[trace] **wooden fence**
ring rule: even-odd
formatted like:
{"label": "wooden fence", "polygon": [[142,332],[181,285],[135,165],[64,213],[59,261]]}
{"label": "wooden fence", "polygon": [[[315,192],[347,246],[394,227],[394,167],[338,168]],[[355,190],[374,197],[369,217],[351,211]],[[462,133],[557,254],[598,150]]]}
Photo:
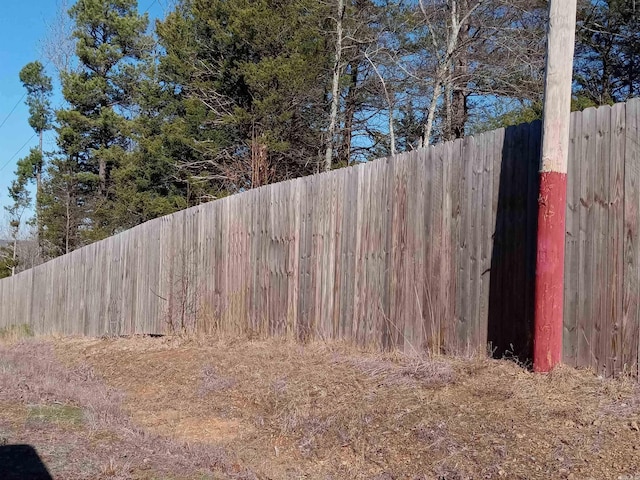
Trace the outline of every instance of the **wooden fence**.
{"label": "wooden fence", "polygon": [[[345,339],[381,348],[426,349],[448,353],[485,350],[488,343],[496,353],[528,357],[531,350],[540,123],[499,130],[378,161],[259,188],[159,218],[0,282],[0,327],[28,323],[37,334],[107,334],[164,333],[173,329],[240,331],[257,335],[285,335],[298,338]],[[640,335],[640,99],[573,114],[568,186],[564,358],[570,365],[589,366],[608,374],[624,370],[637,372]]]}

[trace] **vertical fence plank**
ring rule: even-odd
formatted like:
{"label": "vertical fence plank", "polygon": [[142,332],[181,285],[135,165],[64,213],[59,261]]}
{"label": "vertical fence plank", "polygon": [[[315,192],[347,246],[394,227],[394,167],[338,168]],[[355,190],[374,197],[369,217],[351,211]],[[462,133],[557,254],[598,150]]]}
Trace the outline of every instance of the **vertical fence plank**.
{"label": "vertical fence plank", "polygon": [[363,243],[364,261],[365,265],[363,282],[362,309],[361,308],[362,316],[361,322],[363,326],[361,340],[363,345],[368,345],[373,339],[373,334],[381,305],[381,299],[375,295],[376,291],[377,271],[376,253],[375,242],[377,234],[376,223],[376,215],[371,214],[379,208],[379,202],[382,192],[374,194],[378,173],[378,163],[368,168],[365,176],[367,179],[362,212],[367,234]]}
{"label": "vertical fence plank", "polygon": [[492,246],[495,218],[492,206],[494,195],[494,170],[499,169],[493,154],[495,138],[494,133],[485,133],[476,140],[478,151],[482,154],[483,160],[482,189],[482,199],[480,207],[482,212],[480,239],[479,279],[480,283],[480,306],[478,332],[478,337],[475,342],[467,341],[463,348],[473,350],[465,353],[474,353],[479,350],[484,353],[487,342],[490,290]]}
{"label": "vertical fence plank", "polygon": [[[596,118],[597,126],[596,130],[595,185],[594,199],[595,219],[594,231],[595,253],[595,270],[599,278],[609,281],[609,245],[607,244],[609,219],[609,182],[610,160],[609,153],[610,149],[609,136],[611,117],[611,110],[609,106],[604,106],[596,110]],[[598,372],[603,373],[607,371],[607,366],[610,362],[610,350],[607,320],[610,303],[609,289],[603,289],[600,282],[593,281],[592,289],[595,306],[594,328],[592,338],[597,362],[594,366]]]}
{"label": "vertical fence plank", "polygon": [[424,339],[423,346],[430,351],[437,351],[439,344],[437,340],[438,326],[438,313],[437,308],[439,279],[435,269],[438,247],[438,233],[434,225],[438,223],[435,218],[436,205],[438,200],[436,185],[439,181],[436,177],[437,170],[436,165],[438,161],[435,148],[430,146],[425,153],[425,170],[424,174],[425,180],[424,225],[425,243],[423,247],[425,263],[425,273],[423,290],[420,294],[425,316]]}
{"label": "vertical fence plank", "polygon": [[580,232],[580,194],[581,168],[583,161],[581,154],[582,135],[581,134],[582,116],[578,111],[571,114],[571,123],[569,152],[567,190],[565,257],[564,323],[563,342],[563,361],[570,365],[577,366],[578,358],[578,308],[580,299],[578,282],[579,278]]}
{"label": "vertical fence plank", "polygon": [[288,282],[287,289],[288,294],[287,301],[287,335],[290,339],[294,336],[298,309],[299,286],[298,279],[300,272],[300,218],[301,214],[300,205],[300,182],[290,182],[290,188],[289,197],[287,198],[288,204],[290,222],[287,224],[289,241],[287,275]]}
{"label": "vertical fence plank", "polygon": [[332,215],[333,219],[332,224],[332,262],[333,266],[331,300],[331,315],[332,331],[333,338],[340,338],[341,332],[341,298],[340,293],[342,289],[342,280],[343,258],[342,254],[343,230],[343,217],[344,213],[343,206],[345,181],[347,169],[342,169],[334,173],[334,182],[331,201]]}
{"label": "vertical fence plank", "polygon": [[300,205],[300,228],[299,232],[300,242],[299,252],[300,252],[299,270],[300,272],[298,281],[299,285],[298,304],[297,338],[300,340],[306,340],[310,333],[310,319],[308,305],[310,301],[310,297],[309,293],[310,285],[309,279],[310,275],[311,237],[310,205],[309,204],[312,200],[309,196],[309,184],[311,179],[307,177],[301,180]]}
{"label": "vertical fence plank", "polygon": [[441,337],[442,307],[441,283],[442,279],[440,274],[441,262],[440,258],[442,242],[442,207],[443,191],[441,169],[443,164],[442,151],[442,145],[429,147],[428,174],[428,189],[429,193],[426,206],[427,212],[427,218],[426,222],[428,226],[427,243],[427,297],[424,302],[428,307],[430,314],[427,347],[431,352],[440,352],[442,345]]}
{"label": "vertical fence plank", "polygon": [[370,200],[365,196],[368,192],[368,175],[369,169],[359,165],[356,170],[357,172],[357,180],[356,199],[352,207],[356,209],[354,229],[355,227],[355,260],[353,274],[354,283],[355,281],[353,296],[353,328],[352,330],[353,340],[359,343],[362,343],[363,317],[362,306],[366,300],[364,293],[366,286],[365,282],[366,276],[366,251],[368,239],[368,224],[364,215],[365,209],[364,204]]}
{"label": "vertical fence plank", "polygon": [[[471,203],[473,207],[470,217],[471,227],[470,235],[467,240],[469,245],[468,253],[469,259],[469,282],[471,286],[470,293],[470,309],[471,331],[467,344],[477,344],[482,335],[480,331],[482,322],[480,317],[482,313],[481,302],[482,293],[481,268],[482,254],[481,250],[482,244],[481,236],[482,232],[482,214],[484,173],[484,158],[485,154],[483,141],[482,137],[472,142],[473,156],[473,161],[471,169]],[[467,345],[461,344],[463,351],[467,349]]]}
{"label": "vertical fence plank", "polygon": [[[407,264],[406,260],[407,240],[407,195],[408,179],[406,175],[406,169],[409,163],[404,159],[390,159],[389,168],[389,174],[392,184],[391,217],[388,233],[387,252],[388,256],[387,269],[389,300],[389,314],[385,328],[383,345],[388,349],[398,345],[404,345],[405,341],[410,344],[413,340],[412,321],[408,316],[406,309],[407,305],[406,298],[409,292],[406,283],[406,274]],[[395,328],[391,328],[391,323]]]}
{"label": "vertical fence plank", "polygon": [[332,261],[332,256],[333,234],[331,226],[332,222],[332,198],[333,179],[335,175],[333,172],[328,172],[318,177],[320,181],[320,208],[315,210],[320,216],[319,220],[318,245],[319,250],[317,267],[319,272],[318,319],[321,337],[327,339],[332,337],[332,321],[331,309],[332,305],[331,294],[333,286],[334,265]]}
{"label": "vertical fence plank", "polygon": [[[417,286],[421,284],[422,269],[420,252],[418,246],[422,244],[421,239],[423,235],[420,221],[422,213],[417,204],[423,179],[417,173],[420,160],[418,153],[414,151],[407,154],[403,174],[406,180],[406,185],[402,194],[404,198],[404,223],[397,224],[395,233],[402,241],[398,241],[398,247],[402,249],[404,244],[401,267],[404,271],[396,273],[399,283],[398,288],[403,289],[402,298],[396,297],[397,301],[403,301],[402,306],[398,306],[398,310],[402,311],[403,319],[399,321],[404,323],[403,336],[403,344],[396,343],[396,348],[404,348],[404,341],[408,342],[417,349],[421,349],[422,345],[422,313],[416,301]],[[392,288],[390,295],[395,293]]]}
{"label": "vertical fence plank", "polygon": [[622,282],[623,260],[624,217],[623,205],[625,134],[625,104],[616,104],[611,109],[611,115],[610,128],[608,134],[610,138],[608,155],[609,159],[609,181],[608,190],[609,200],[608,239],[608,282],[611,286],[606,316],[607,330],[606,340],[609,352],[609,357],[606,374],[611,375],[618,373],[621,369],[621,324],[623,297],[623,287]]}
{"label": "vertical fence plank", "polygon": [[624,208],[624,296],[622,318],[622,367],[640,374],[640,143],[640,99],[634,99],[627,103],[626,110],[626,128],[624,160],[624,187],[625,191]]}
{"label": "vertical fence plank", "polygon": [[502,128],[491,132],[491,143],[487,145],[488,150],[493,157],[492,186],[491,209],[490,244],[489,289],[489,306],[487,322],[487,346],[491,353],[498,353],[499,342],[501,335],[499,327],[502,310],[502,304],[500,296],[498,257],[496,249],[499,239],[498,235],[501,218],[498,211],[502,195],[501,186],[503,163],[502,154],[505,134],[505,130]]}
{"label": "vertical fence plank", "polygon": [[348,177],[346,197],[347,201],[343,207],[346,211],[344,217],[344,224],[345,240],[344,238],[346,263],[343,276],[344,293],[341,302],[343,306],[343,339],[355,340],[356,334],[357,297],[356,288],[358,279],[356,266],[359,253],[359,245],[361,234],[358,222],[358,200],[360,184],[360,173],[362,168],[354,167],[348,170]]}
{"label": "vertical fence plank", "polygon": [[523,299],[518,308],[523,319],[521,332],[523,336],[527,336],[526,340],[520,347],[528,356],[533,348],[533,337],[532,332],[534,327],[535,275],[536,253],[537,202],[539,193],[538,184],[539,175],[541,132],[541,122],[534,122],[521,128],[522,134],[521,142],[522,148],[525,153],[521,166],[520,183],[524,198],[520,202],[518,207],[521,213],[520,233],[521,237],[521,290]]}
{"label": "vertical fence plank", "polygon": [[[537,234],[538,208],[539,184],[539,170],[541,157],[542,125],[542,121],[535,121],[529,125],[529,141],[527,149],[528,157],[527,192],[527,201],[526,206],[527,216],[526,220],[525,265],[526,276],[524,305],[526,318],[524,323],[532,329],[534,324],[534,311],[535,293],[536,261],[537,254],[536,250]],[[533,346],[532,339],[529,345]]]}
{"label": "vertical fence plank", "polygon": [[595,146],[595,110],[590,108],[585,110],[582,115],[581,149],[580,154],[581,159],[580,180],[580,217],[579,274],[578,287],[582,295],[578,308],[578,316],[579,322],[577,334],[578,335],[577,364],[583,366],[592,366],[592,351],[593,309],[592,288],[593,278],[595,274],[593,264],[595,258],[594,245],[592,234],[594,230],[594,222],[593,209],[594,195],[593,186],[594,182]]}
{"label": "vertical fence plank", "polygon": [[498,132],[498,142],[494,145],[496,158],[500,168],[494,175],[494,182],[496,193],[495,203],[496,216],[491,271],[491,285],[489,338],[497,355],[512,354],[514,349],[513,343],[516,325],[514,312],[512,310],[515,285],[513,277],[515,272],[517,259],[514,254],[515,249],[514,232],[514,210],[512,201],[516,187],[514,177],[514,162],[517,158],[513,155],[515,139],[515,126]]}
{"label": "vertical fence plank", "polygon": [[380,210],[383,214],[377,217],[378,239],[377,243],[380,252],[378,257],[377,288],[381,299],[376,328],[376,334],[381,348],[389,349],[392,345],[392,331],[400,331],[397,319],[391,319],[391,303],[390,296],[389,271],[392,259],[391,245],[392,227],[392,205],[394,197],[392,163],[394,159],[390,157],[385,162],[381,161],[377,184],[377,188],[382,189],[383,194],[380,200]]}
{"label": "vertical fence plank", "polygon": [[411,276],[414,278],[413,287],[410,293],[416,314],[416,338],[420,340],[414,343],[421,349],[427,348],[429,336],[428,329],[431,317],[429,304],[425,302],[429,288],[428,281],[429,273],[428,273],[426,244],[428,246],[428,234],[425,213],[428,209],[428,194],[430,181],[427,175],[427,167],[429,163],[429,149],[421,149],[415,153],[416,158],[414,173],[416,180],[416,195],[411,225],[414,242],[414,262]]}
{"label": "vertical fence plank", "polygon": [[467,216],[466,202],[468,198],[466,184],[469,175],[467,170],[469,154],[470,138],[458,140],[452,162],[451,186],[452,192],[452,221],[453,243],[452,247],[455,251],[455,258],[453,268],[453,288],[455,289],[453,306],[452,327],[455,331],[456,341],[460,344],[466,341],[466,327],[468,323],[466,315],[463,310],[465,294],[469,289],[466,275],[465,260],[469,257],[465,256],[466,246],[465,239],[468,233],[465,229],[467,225],[466,220]]}

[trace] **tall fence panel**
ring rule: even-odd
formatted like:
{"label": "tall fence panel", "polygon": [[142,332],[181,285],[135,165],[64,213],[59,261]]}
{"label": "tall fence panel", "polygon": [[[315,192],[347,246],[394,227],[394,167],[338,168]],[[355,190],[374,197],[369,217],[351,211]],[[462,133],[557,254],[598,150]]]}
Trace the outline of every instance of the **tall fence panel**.
{"label": "tall fence panel", "polygon": [[[532,342],[540,123],[498,130],[340,170],[266,186],[168,215],[0,281],[0,327],[27,323],[38,334],[116,335],[190,330],[210,333],[219,330],[305,339],[344,339],[368,346],[457,353],[489,349],[498,355],[530,356]],[[564,360],[571,365],[591,367],[605,374],[638,370],[640,335],[640,99],[572,114],[567,211]]]}

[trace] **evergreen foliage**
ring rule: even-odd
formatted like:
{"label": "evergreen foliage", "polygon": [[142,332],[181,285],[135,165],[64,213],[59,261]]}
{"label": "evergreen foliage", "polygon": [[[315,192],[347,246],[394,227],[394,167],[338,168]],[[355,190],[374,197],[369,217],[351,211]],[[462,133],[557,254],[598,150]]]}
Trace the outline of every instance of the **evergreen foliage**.
{"label": "evergreen foliage", "polygon": [[[176,210],[270,183],[365,161],[397,151],[408,151],[426,143],[538,119],[541,113],[546,7],[545,0],[439,0],[431,2],[384,0],[177,0],[173,9],[150,29],[147,14],[140,14],[136,0],[77,0],[67,13],[73,25],[74,61],[67,61],[59,73],[64,105],[54,112],[51,107],[52,81],[39,61],[27,64],[18,75],[27,92],[29,123],[39,137],[53,128],[57,146],[54,152],[45,152],[41,144],[18,162],[8,209],[11,235],[17,240],[32,211],[41,258],[56,256]],[[638,93],[640,49],[638,14],[634,3],[621,0],[581,0],[575,66],[574,109],[626,100]],[[18,267],[10,244],[0,249],[0,276]],[[30,185],[35,184],[35,203],[31,200]],[[332,97],[337,85],[338,102]]]}

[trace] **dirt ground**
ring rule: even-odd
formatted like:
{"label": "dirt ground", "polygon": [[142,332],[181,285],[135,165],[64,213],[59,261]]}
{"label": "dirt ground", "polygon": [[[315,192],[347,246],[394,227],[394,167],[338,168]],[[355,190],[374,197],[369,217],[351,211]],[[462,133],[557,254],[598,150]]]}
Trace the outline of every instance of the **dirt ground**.
{"label": "dirt ground", "polygon": [[[508,360],[385,355],[363,352],[342,344],[299,345],[276,340],[262,341],[206,339],[161,338],[20,340],[0,343],[0,445],[32,444],[55,479],[440,479],[640,479],[640,389],[632,379],[607,380],[588,372],[561,367],[548,376],[535,375]],[[29,478],[11,474],[0,465],[0,479]]]}

